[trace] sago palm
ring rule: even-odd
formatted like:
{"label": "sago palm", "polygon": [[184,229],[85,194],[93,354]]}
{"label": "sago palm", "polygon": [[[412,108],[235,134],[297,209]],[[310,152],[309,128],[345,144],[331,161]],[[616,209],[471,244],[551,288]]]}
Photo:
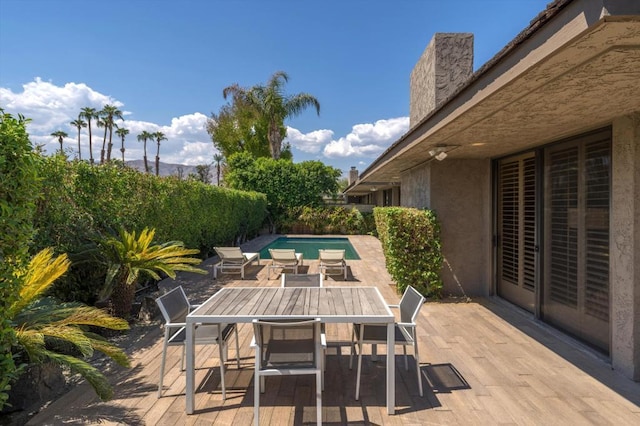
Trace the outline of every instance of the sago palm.
{"label": "sago palm", "polygon": [[[125,353],[102,337],[90,331],[88,327],[98,327],[116,330],[124,330],[129,328],[126,321],[111,316],[103,310],[78,303],[61,303],[51,297],[42,297],[48,288],[69,269],[70,262],[65,254],[54,258],[52,249],[45,249],[33,257],[26,271],[17,272],[21,279],[21,286],[18,300],[11,305],[9,312],[10,319],[16,331],[18,355],[22,354],[31,363],[37,364],[46,361],[51,361],[69,369],[72,373],[81,375],[87,380],[102,400],[110,399],[113,393],[108,381],[101,372],[84,360],[96,351],[104,353],[120,365],[129,367],[129,361]],[[75,353],[80,355],[72,355],[67,352]]]}
{"label": "sago palm", "polygon": [[155,229],[145,229],[138,234],[121,229],[119,238],[115,237],[108,238],[101,241],[100,245],[105,256],[108,268],[101,298],[107,298],[110,294],[113,314],[122,318],[127,318],[130,314],[135,295],[136,285],[141,274],[147,274],[156,281],[161,279],[160,272],[174,279],[177,271],[185,271],[206,274],[206,271],[193,266],[201,263],[201,259],[186,256],[197,254],[199,250],[185,248],[183,243],[179,241],[172,241],[161,244],[154,244]]}

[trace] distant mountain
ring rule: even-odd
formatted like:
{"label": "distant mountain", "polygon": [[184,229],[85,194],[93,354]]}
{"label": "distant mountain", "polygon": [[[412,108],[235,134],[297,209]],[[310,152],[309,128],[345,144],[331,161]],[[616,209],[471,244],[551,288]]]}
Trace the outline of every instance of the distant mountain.
{"label": "distant mountain", "polygon": [[[191,166],[179,164],[164,163],[160,161],[160,176],[181,176],[185,178],[191,174],[197,175],[196,166]],[[131,161],[125,161],[126,165],[142,172],[145,172],[144,161],[142,160],[133,160]],[[215,165],[212,165],[210,171],[209,177],[211,183],[215,184],[216,176],[215,169],[216,171]],[[155,161],[149,161],[148,164],[151,173],[155,174]]]}

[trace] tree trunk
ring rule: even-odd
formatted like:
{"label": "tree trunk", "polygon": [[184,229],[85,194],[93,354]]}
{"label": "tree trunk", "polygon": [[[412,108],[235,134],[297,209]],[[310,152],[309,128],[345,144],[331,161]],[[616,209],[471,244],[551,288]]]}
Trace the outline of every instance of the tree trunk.
{"label": "tree trunk", "polygon": [[127,285],[125,276],[119,276],[117,279],[117,283],[114,287],[111,296],[112,311],[113,315],[124,319],[128,319],[130,315],[135,295],[136,284]]}

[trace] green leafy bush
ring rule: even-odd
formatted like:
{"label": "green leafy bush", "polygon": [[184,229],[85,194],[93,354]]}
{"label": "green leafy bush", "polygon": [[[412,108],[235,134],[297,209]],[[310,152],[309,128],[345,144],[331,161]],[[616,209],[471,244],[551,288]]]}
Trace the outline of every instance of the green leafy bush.
{"label": "green leafy bush", "polygon": [[186,247],[197,249],[204,256],[210,255],[215,245],[227,245],[259,233],[265,217],[267,201],[263,194],[220,188],[192,180],[183,180],[173,177],[158,177],[115,164],[93,166],[85,162],[68,162],[61,156],[41,158],[39,172],[43,179],[43,196],[37,206],[35,248],[55,247],[56,251],[68,253],[73,264],[68,274],[58,280],[50,293],[61,300],[71,300],[94,304],[105,277],[106,269],[101,267],[88,248],[107,235],[114,235],[121,229],[140,231],[145,228],[155,228],[157,241],[182,241]]}
{"label": "green leafy bush", "polygon": [[341,173],[338,169],[325,165],[318,161],[308,161],[297,163],[284,159],[276,160],[269,158],[253,158],[250,153],[242,152],[233,155],[227,159],[228,168],[225,177],[225,181],[229,187],[247,191],[258,191],[265,194],[267,199],[267,207],[271,219],[277,228],[282,231],[296,219],[299,208],[306,206],[321,206],[323,202],[323,195],[336,193],[338,189],[338,179]]}
{"label": "green leafy bush", "polygon": [[372,213],[362,213],[355,208],[349,210],[341,207],[303,207],[298,217],[299,221],[311,229],[312,233],[317,234],[366,234],[371,232],[375,229],[375,225]]}
{"label": "green leafy bush", "polygon": [[427,297],[437,297],[441,296],[442,282],[440,275],[443,259],[441,251],[440,230],[437,218],[433,211],[410,208],[392,207],[378,207],[373,209],[378,235],[383,247],[387,269],[397,285],[398,292],[402,294],[409,284]]}
{"label": "green leafy bush", "polygon": [[17,371],[11,349],[16,337],[10,322],[9,308],[17,298],[20,282],[15,271],[28,263],[28,251],[34,231],[32,225],[36,202],[39,191],[39,181],[37,175],[37,165],[38,157],[33,152],[26,129],[27,121],[20,115],[17,119],[0,109],[0,278],[0,410],[6,404],[10,383],[16,376]]}

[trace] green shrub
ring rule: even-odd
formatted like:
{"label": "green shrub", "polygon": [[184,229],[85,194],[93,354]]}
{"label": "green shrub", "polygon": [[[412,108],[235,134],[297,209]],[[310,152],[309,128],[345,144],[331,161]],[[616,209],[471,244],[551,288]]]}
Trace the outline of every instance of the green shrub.
{"label": "green shrub", "polygon": [[441,293],[442,283],[440,272],[443,260],[439,232],[439,224],[433,211],[410,208],[392,207],[379,207],[374,209],[374,214],[377,231],[383,248],[387,269],[397,285],[398,292],[402,294],[409,284],[427,297],[439,297]]}
{"label": "green shrub", "polygon": [[27,120],[20,116],[16,119],[0,109],[0,278],[0,410],[6,404],[10,383],[17,375],[16,365],[10,349],[16,338],[10,322],[9,309],[18,296],[20,281],[15,271],[23,267],[28,261],[28,251],[33,235],[33,220],[36,200],[39,193],[39,180],[37,176],[37,157],[34,153],[26,129]]}
{"label": "green shrub", "polygon": [[372,213],[362,213],[355,208],[348,210],[338,206],[333,207],[303,207],[297,218],[300,222],[311,229],[312,233],[317,234],[366,234],[372,232],[375,228]]}
{"label": "green shrub", "polygon": [[35,249],[40,250],[46,247],[55,247],[56,251],[68,253],[73,263],[69,273],[56,282],[50,293],[59,299],[94,304],[106,273],[88,249],[104,236],[116,234],[121,228],[139,232],[146,227],[155,229],[157,241],[182,241],[186,247],[198,249],[203,256],[208,256],[216,245],[227,245],[257,234],[261,228],[266,213],[266,199],[263,194],[220,188],[192,180],[181,180],[175,177],[158,177],[115,164],[92,166],[85,162],[66,162],[63,156],[43,157],[39,173],[43,176],[43,197],[38,204],[35,225],[38,231],[35,240]]}
{"label": "green shrub", "polygon": [[323,202],[323,195],[335,194],[338,189],[338,181],[341,171],[318,161],[305,161],[297,164],[285,159],[276,160],[269,158],[254,158],[247,152],[241,152],[233,155],[227,159],[228,168],[225,177],[225,182],[232,188],[248,191],[258,191],[265,194],[267,199],[267,208],[272,222],[278,230],[284,232],[296,220],[298,209],[306,206],[315,207],[321,206]]}

